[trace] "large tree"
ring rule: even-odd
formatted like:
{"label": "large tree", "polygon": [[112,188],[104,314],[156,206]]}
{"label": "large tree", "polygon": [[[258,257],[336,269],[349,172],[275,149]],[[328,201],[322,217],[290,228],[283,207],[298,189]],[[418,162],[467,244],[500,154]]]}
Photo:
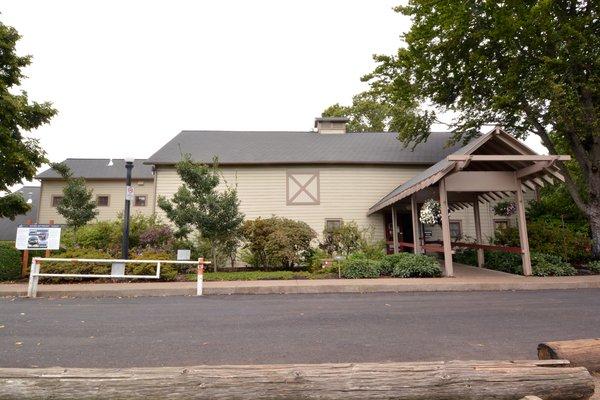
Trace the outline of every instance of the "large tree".
{"label": "large tree", "polygon": [[[24,76],[22,70],[31,63],[31,56],[19,56],[16,52],[16,44],[21,37],[15,29],[0,22],[0,193],[8,190],[10,186],[20,183],[24,180],[31,180],[40,166],[45,162],[45,154],[37,140],[25,137],[22,132],[30,131],[50,121],[57,112],[50,103],[44,103],[30,102],[25,91],[16,92]],[[17,194],[11,194],[0,198],[0,218],[7,217],[13,219],[16,215],[26,213],[30,208],[23,197]]]}
{"label": "large tree", "polygon": [[[530,134],[538,135],[551,154],[567,152],[573,156],[581,186],[566,163],[559,164],[566,181],[566,186],[574,202],[589,221],[592,234],[594,257],[600,257],[600,2],[588,0],[521,0],[507,1],[485,0],[409,0],[407,5],[397,7],[396,11],[410,17],[413,25],[403,38],[403,45],[394,56],[376,56],[377,68],[363,79],[370,83],[372,92],[392,108],[400,120],[399,138],[407,144],[426,140],[437,111],[456,115],[449,124],[453,132],[453,141],[465,142],[478,135],[484,124],[500,124],[517,137],[522,138]],[[415,101],[421,106],[411,108]]]}
{"label": "large tree", "polygon": [[171,199],[160,196],[157,204],[177,227],[176,236],[181,237],[186,237],[194,231],[210,243],[212,257],[213,269],[217,272],[217,252],[224,252],[231,254],[239,236],[244,216],[239,210],[239,201],[236,188],[217,189],[222,180],[216,159],[212,166],[194,162],[188,154],[175,166],[183,184]]}

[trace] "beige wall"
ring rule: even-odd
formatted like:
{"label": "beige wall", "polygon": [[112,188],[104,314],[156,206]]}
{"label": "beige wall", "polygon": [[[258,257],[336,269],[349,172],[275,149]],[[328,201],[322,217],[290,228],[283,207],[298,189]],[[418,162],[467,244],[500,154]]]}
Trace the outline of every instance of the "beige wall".
{"label": "beige wall", "polygon": [[[125,194],[125,180],[86,180],[87,187],[93,190],[94,198],[99,195],[109,195],[109,206],[97,207],[98,213],[97,220],[108,220],[117,218],[118,214],[124,210]],[[64,185],[64,181],[58,180],[46,180],[42,182],[40,201],[39,214],[38,223],[48,223],[51,219],[56,223],[65,223],[64,218],[58,214],[56,208],[52,206],[52,196],[61,196]],[[151,215],[153,211],[154,201],[154,185],[152,180],[133,180],[132,184],[136,195],[147,195],[148,198],[146,207],[137,207],[132,204],[131,209],[132,214],[139,213],[146,215]]]}
{"label": "beige wall", "polygon": [[[241,203],[241,210],[249,220],[259,217],[269,217],[273,215],[304,221],[310,225],[321,236],[326,218],[341,218],[345,221],[356,221],[360,227],[373,227],[374,239],[383,239],[383,216],[379,214],[367,216],[368,209],[397,186],[409,179],[423,169],[418,167],[370,166],[319,166],[294,167],[290,166],[258,166],[222,167],[222,171],[228,185],[236,185]],[[287,205],[286,192],[287,172],[318,170],[320,182],[320,203],[315,205]],[[156,173],[157,196],[171,197],[182,184],[174,168],[159,166]],[[157,215],[161,213],[157,207]]]}

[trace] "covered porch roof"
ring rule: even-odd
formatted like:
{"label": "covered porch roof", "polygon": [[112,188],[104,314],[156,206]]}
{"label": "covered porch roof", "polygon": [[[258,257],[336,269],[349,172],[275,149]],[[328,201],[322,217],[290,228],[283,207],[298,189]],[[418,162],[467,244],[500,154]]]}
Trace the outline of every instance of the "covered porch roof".
{"label": "covered porch roof", "polygon": [[417,202],[421,202],[438,192],[435,187],[442,178],[450,176],[448,184],[450,211],[468,207],[475,193],[480,201],[496,201],[509,196],[515,189],[515,177],[521,181],[521,190],[532,189],[564,179],[555,163],[559,161],[569,160],[571,156],[559,155],[540,155],[521,142],[497,127],[488,133],[483,135],[464,146],[424,171],[418,174],[389,193],[370,208],[368,213],[373,214],[399,202],[408,203],[411,195],[415,194]]}
{"label": "covered porch roof", "polygon": [[518,252],[522,255],[523,275],[532,275],[532,270],[526,226],[525,205],[523,194],[527,189],[533,189],[564,180],[556,163],[560,161],[571,160],[569,155],[540,155],[498,127],[477,138],[395,189],[370,208],[369,214],[391,209],[394,253],[398,251],[398,242],[396,211],[408,205],[411,211],[414,243],[410,246],[418,253],[426,249],[419,236],[419,223],[418,212],[419,204],[430,198],[439,200],[441,211],[441,221],[445,276],[453,276],[452,245],[449,224],[449,212],[473,206],[477,242],[459,245],[477,249],[477,265],[484,266],[484,249],[490,247],[483,244],[482,239],[479,203],[496,201],[516,195],[516,200],[520,242],[520,248],[504,248],[500,251]]}

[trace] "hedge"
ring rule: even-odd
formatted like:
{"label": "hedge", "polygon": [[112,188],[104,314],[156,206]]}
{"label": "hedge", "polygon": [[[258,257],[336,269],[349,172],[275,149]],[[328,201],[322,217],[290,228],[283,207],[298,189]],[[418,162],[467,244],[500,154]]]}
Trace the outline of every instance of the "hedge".
{"label": "hedge", "polygon": [[10,242],[8,243],[0,242],[0,281],[12,280],[16,280],[20,278],[21,270],[21,252],[14,247],[14,243]]}
{"label": "hedge", "polygon": [[411,253],[398,253],[398,254],[387,256],[384,260],[392,260],[391,264],[393,265],[391,276],[403,278],[428,277],[438,277],[442,275],[442,270],[437,259],[431,256]]}

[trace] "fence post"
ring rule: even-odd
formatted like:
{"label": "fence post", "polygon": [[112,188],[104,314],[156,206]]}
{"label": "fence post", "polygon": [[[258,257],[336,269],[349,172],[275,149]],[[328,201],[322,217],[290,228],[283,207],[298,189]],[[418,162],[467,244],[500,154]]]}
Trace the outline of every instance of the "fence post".
{"label": "fence post", "polygon": [[202,296],[203,294],[203,282],[204,262],[204,258],[200,257],[198,260],[197,282],[197,296]]}
{"label": "fence post", "polygon": [[40,268],[36,258],[33,256],[30,268],[30,273],[28,289],[28,297],[33,298],[37,297],[37,289],[39,277],[37,275],[39,272]]}

